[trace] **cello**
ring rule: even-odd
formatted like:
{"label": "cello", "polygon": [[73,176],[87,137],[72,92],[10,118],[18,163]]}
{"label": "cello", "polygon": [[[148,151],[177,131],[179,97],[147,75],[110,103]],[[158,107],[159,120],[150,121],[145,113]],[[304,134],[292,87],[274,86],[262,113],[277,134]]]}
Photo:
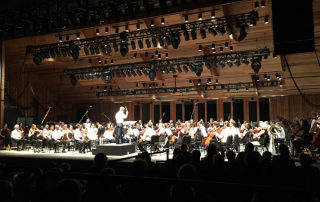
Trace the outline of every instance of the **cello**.
{"label": "cello", "polygon": [[208,138],[207,136],[203,141],[203,143],[205,146],[209,146],[211,141],[215,136],[215,131],[212,129],[210,129],[209,132]]}

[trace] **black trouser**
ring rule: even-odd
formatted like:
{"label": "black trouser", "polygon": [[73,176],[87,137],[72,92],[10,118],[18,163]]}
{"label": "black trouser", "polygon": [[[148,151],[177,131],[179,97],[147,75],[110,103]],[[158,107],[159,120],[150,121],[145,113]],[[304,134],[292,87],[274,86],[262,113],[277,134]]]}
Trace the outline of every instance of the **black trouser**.
{"label": "black trouser", "polygon": [[234,148],[238,153],[239,151],[239,149],[240,143],[245,144],[249,142],[249,134],[246,134],[245,137],[241,138],[237,135],[234,136]]}
{"label": "black trouser", "polygon": [[124,143],[124,137],[123,139],[124,135],[124,131],[123,124],[117,124],[116,128],[115,129],[115,134],[116,134],[115,138],[116,144],[119,144]]}
{"label": "black trouser", "polygon": [[11,139],[11,144],[12,146],[16,146],[18,150],[19,146],[23,145],[22,144],[22,140],[19,140]]}
{"label": "black trouser", "polygon": [[5,136],[4,141],[4,146],[7,147],[8,145],[11,146],[11,137],[9,136]]}
{"label": "black trouser", "polygon": [[149,142],[150,144],[150,141],[144,141],[137,144],[137,145],[140,151],[142,152],[147,151],[147,148],[146,147]]}
{"label": "black trouser", "polygon": [[293,145],[297,152],[297,153],[301,153],[302,152],[302,148],[301,148],[304,144],[304,140],[301,138],[296,138],[298,139],[294,139],[291,141]]}
{"label": "black trouser", "polygon": [[55,152],[58,152],[59,150],[60,140],[52,140],[53,145]]}

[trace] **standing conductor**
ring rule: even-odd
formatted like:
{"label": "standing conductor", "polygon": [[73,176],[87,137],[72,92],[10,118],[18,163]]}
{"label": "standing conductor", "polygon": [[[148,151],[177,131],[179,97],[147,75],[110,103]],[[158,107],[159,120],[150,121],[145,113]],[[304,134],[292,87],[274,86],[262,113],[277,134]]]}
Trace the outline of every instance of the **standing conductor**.
{"label": "standing conductor", "polygon": [[124,142],[123,136],[124,136],[123,126],[124,118],[125,120],[128,116],[128,109],[127,111],[126,107],[121,106],[119,111],[115,114],[116,124],[117,124],[115,129],[116,137],[115,135],[116,144],[120,144]]}

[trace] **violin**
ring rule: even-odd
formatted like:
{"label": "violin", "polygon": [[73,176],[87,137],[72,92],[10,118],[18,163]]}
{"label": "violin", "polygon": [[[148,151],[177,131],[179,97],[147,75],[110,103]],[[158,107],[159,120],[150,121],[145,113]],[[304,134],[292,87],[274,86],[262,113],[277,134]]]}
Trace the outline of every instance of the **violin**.
{"label": "violin", "polygon": [[182,128],[178,128],[174,131],[172,131],[172,134],[169,141],[169,144],[174,144],[176,136],[177,136],[181,129]]}

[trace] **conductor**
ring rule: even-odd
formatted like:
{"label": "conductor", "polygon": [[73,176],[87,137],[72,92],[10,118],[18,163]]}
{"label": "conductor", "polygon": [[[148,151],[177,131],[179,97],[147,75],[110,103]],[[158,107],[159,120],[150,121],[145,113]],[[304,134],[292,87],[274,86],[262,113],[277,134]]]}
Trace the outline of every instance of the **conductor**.
{"label": "conductor", "polygon": [[128,111],[126,107],[121,106],[119,111],[117,112],[115,116],[116,122],[115,135],[116,133],[115,138],[116,144],[119,144],[124,143],[124,130],[123,126],[124,118],[125,120],[128,116]]}

